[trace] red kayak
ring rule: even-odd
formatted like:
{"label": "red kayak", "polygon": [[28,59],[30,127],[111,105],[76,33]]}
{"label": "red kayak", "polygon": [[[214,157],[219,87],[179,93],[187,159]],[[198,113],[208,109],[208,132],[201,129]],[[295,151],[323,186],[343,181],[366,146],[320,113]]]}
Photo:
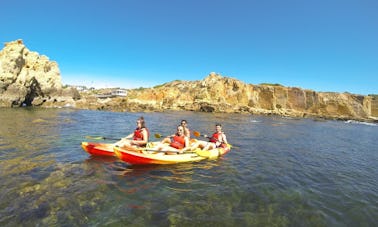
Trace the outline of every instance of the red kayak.
{"label": "red kayak", "polygon": [[91,155],[100,156],[115,156],[114,149],[113,150],[114,146],[113,144],[100,143],[88,142],[82,142],[81,145],[84,150]]}

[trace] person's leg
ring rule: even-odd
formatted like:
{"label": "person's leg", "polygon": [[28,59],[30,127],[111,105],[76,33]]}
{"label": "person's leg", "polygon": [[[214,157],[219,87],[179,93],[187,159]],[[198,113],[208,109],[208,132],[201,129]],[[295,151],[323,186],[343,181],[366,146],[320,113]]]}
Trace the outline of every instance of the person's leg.
{"label": "person's leg", "polygon": [[205,141],[199,141],[195,142],[192,146],[191,144],[191,148],[190,150],[192,151],[198,149],[196,148],[200,148],[202,149],[206,146],[207,142]]}
{"label": "person's leg", "polygon": [[203,149],[204,150],[211,150],[216,148],[216,147],[215,143],[209,142],[207,144]]}

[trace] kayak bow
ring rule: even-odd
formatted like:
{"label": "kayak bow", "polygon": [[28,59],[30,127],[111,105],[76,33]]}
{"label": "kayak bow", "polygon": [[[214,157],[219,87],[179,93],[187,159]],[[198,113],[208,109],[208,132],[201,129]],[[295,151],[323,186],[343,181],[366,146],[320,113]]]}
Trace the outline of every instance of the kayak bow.
{"label": "kayak bow", "polygon": [[102,143],[86,142],[82,142],[81,145],[84,150],[91,155],[100,156],[115,156],[114,150],[113,149],[114,145],[112,144]]}

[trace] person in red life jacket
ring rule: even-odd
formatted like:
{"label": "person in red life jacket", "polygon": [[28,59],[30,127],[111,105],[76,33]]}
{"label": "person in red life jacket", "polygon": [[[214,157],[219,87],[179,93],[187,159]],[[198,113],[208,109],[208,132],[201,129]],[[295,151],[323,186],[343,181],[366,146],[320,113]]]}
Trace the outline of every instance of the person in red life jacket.
{"label": "person in red life jacket", "polygon": [[139,117],[136,122],[137,126],[134,132],[123,138],[115,144],[116,146],[123,147],[128,146],[145,147],[148,142],[149,136],[149,131],[145,124],[145,121],[143,117]]}
{"label": "person in red life jacket", "polygon": [[203,149],[201,150],[210,150],[221,147],[226,147],[228,143],[227,140],[226,136],[222,130],[222,125],[217,123],[215,126],[216,132],[210,137],[206,135],[203,136],[209,139],[209,142],[203,141],[199,141],[191,147],[191,150],[194,150],[199,147]]}
{"label": "person in red life jacket", "polygon": [[180,125],[177,128],[177,133],[173,135],[165,138],[162,140],[161,145],[158,145],[157,150],[162,150],[166,151],[167,154],[175,154],[182,153],[187,150],[190,149],[189,144],[189,139],[184,133],[184,127]]}
{"label": "person in red life jacket", "polygon": [[[209,150],[214,149],[220,147],[224,147],[228,144],[226,136],[222,130],[222,128],[221,124],[217,124],[215,125],[216,129],[216,132],[210,137],[208,137],[209,139],[209,143],[202,149],[205,150]],[[204,136],[207,137],[206,135]]]}

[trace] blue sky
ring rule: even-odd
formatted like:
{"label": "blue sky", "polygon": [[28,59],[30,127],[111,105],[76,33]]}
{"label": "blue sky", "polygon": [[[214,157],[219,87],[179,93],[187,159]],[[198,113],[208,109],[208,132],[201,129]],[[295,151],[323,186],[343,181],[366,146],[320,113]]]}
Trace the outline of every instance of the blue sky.
{"label": "blue sky", "polygon": [[52,60],[58,62],[64,84],[71,84],[101,87],[112,87],[116,86],[128,88],[149,87],[178,79],[183,80],[201,80],[211,72],[216,72],[251,84],[276,83],[292,87],[298,87],[320,91],[348,92],[365,95],[378,93],[378,0],[372,0],[226,0],[93,0],[20,0],[16,2],[9,0],[1,0],[0,15],[0,42],[3,43],[22,38],[26,46],[31,50],[47,56]]}

